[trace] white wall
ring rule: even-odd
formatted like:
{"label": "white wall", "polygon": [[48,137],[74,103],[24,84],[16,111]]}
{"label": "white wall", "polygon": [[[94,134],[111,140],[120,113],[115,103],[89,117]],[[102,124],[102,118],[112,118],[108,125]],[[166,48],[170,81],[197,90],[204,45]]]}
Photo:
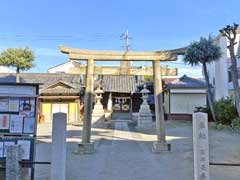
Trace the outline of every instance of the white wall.
{"label": "white wall", "polygon": [[3,73],[15,73],[15,71],[8,68],[9,67],[0,66],[0,72]]}
{"label": "white wall", "polygon": [[48,73],[61,73],[59,72],[66,73],[70,73],[70,69],[75,67],[74,63],[71,61],[68,62],[55,67],[48,69]]}
{"label": "white wall", "polygon": [[220,59],[215,63],[215,99],[217,100],[223,98],[221,97],[225,97],[229,96],[228,89],[228,60],[227,53],[228,55],[227,44],[227,39],[224,37],[220,37],[220,38],[218,41],[219,46],[221,47],[222,55]]}
{"label": "white wall", "polygon": [[170,105],[171,103],[170,109],[170,113],[173,114],[192,114],[194,111],[196,106],[206,106],[206,94],[189,94],[173,93],[175,94],[171,94],[170,99]]}

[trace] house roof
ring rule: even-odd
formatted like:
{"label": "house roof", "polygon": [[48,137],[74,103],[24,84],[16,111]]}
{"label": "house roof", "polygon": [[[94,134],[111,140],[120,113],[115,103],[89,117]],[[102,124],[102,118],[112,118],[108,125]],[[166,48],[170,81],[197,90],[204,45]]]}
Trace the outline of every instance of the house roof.
{"label": "house roof", "polygon": [[101,84],[104,91],[107,92],[114,92],[127,93],[136,92],[137,84],[137,82],[135,76],[113,76],[109,75],[111,76],[103,76]]}
{"label": "house roof", "polygon": [[206,88],[206,84],[203,80],[189,77],[186,75],[181,76],[183,77],[170,81],[166,81],[166,83],[165,84],[168,89],[171,88]]}
{"label": "house roof", "polygon": [[[60,93],[65,94],[74,94],[79,93],[82,86],[80,82],[80,77],[79,75],[71,74],[60,74],[40,73],[20,73],[20,82],[23,83],[39,83],[40,85],[40,92],[41,94],[45,93],[50,94],[56,94]],[[11,73],[0,73],[0,83],[7,82],[16,82],[16,75]],[[58,83],[62,83],[63,86],[59,87],[52,86]]]}
{"label": "house roof", "polygon": [[163,78],[163,82],[166,84],[171,83],[173,81],[177,80],[179,78]]}

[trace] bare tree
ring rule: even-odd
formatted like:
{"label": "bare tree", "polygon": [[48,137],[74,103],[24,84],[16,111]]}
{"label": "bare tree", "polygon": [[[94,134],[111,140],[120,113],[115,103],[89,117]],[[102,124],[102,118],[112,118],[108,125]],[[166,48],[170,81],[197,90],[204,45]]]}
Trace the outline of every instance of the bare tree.
{"label": "bare tree", "polygon": [[227,47],[229,51],[230,55],[231,63],[231,74],[234,91],[235,101],[236,109],[237,107],[238,116],[240,116],[240,95],[238,79],[237,61],[236,54],[235,56],[234,46],[237,44],[236,39],[238,24],[235,24],[234,22],[233,26],[228,25],[224,28],[220,30],[219,30],[221,34],[225,37],[226,37],[229,42],[229,44]]}

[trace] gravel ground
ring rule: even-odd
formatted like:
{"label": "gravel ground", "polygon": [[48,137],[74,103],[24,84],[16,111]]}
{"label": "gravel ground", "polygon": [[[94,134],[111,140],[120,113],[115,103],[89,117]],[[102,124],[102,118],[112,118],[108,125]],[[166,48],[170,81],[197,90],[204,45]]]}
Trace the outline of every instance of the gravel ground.
{"label": "gravel ground", "polygon": [[[81,132],[82,126],[77,126],[69,125],[67,135],[67,180],[159,180],[193,180],[193,165],[192,132],[192,126],[191,122],[185,121],[166,121],[166,127],[167,139],[171,146],[172,151],[168,153],[154,154],[151,151],[152,142],[156,140],[154,133],[155,126],[153,125],[146,127],[139,127],[128,124],[127,122],[122,121],[120,122],[113,122],[104,127],[92,129],[92,139],[95,143],[96,149],[96,153],[91,155],[77,155],[74,153],[77,147],[77,143],[80,142]],[[231,163],[240,163],[240,135],[227,130],[222,131],[211,129],[209,131],[210,155],[210,162]],[[38,137],[36,155],[37,161],[51,161],[51,124],[40,124],[38,127]],[[240,167],[214,166],[210,166],[210,176],[211,180],[240,180]],[[36,165],[36,180],[48,180],[50,175],[50,165]]]}

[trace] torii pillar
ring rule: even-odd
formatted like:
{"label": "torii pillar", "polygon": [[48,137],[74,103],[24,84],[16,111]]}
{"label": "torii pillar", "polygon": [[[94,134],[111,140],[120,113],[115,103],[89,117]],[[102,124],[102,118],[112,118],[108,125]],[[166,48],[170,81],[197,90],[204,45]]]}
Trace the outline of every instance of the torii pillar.
{"label": "torii pillar", "polygon": [[161,76],[162,76],[160,65],[160,61],[153,61],[154,87],[154,91],[155,109],[156,123],[156,127],[157,141],[153,143],[152,151],[156,153],[158,153],[166,151],[170,151],[170,144],[168,145],[166,141],[165,128],[164,112],[163,107],[162,87],[162,80]]}
{"label": "torii pillar", "polygon": [[95,64],[94,59],[88,59],[87,62],[86,81],[85,87],[86,87],[85,91],[84,100],[84,114],[83,123],[82,138],[82,142],[78,144],[78,146],[77,153],[82,154],[89,154],[94,153],[95,150],[94,145],[91,141],[91,127],[93,103],[94,82],[94,66]]}

